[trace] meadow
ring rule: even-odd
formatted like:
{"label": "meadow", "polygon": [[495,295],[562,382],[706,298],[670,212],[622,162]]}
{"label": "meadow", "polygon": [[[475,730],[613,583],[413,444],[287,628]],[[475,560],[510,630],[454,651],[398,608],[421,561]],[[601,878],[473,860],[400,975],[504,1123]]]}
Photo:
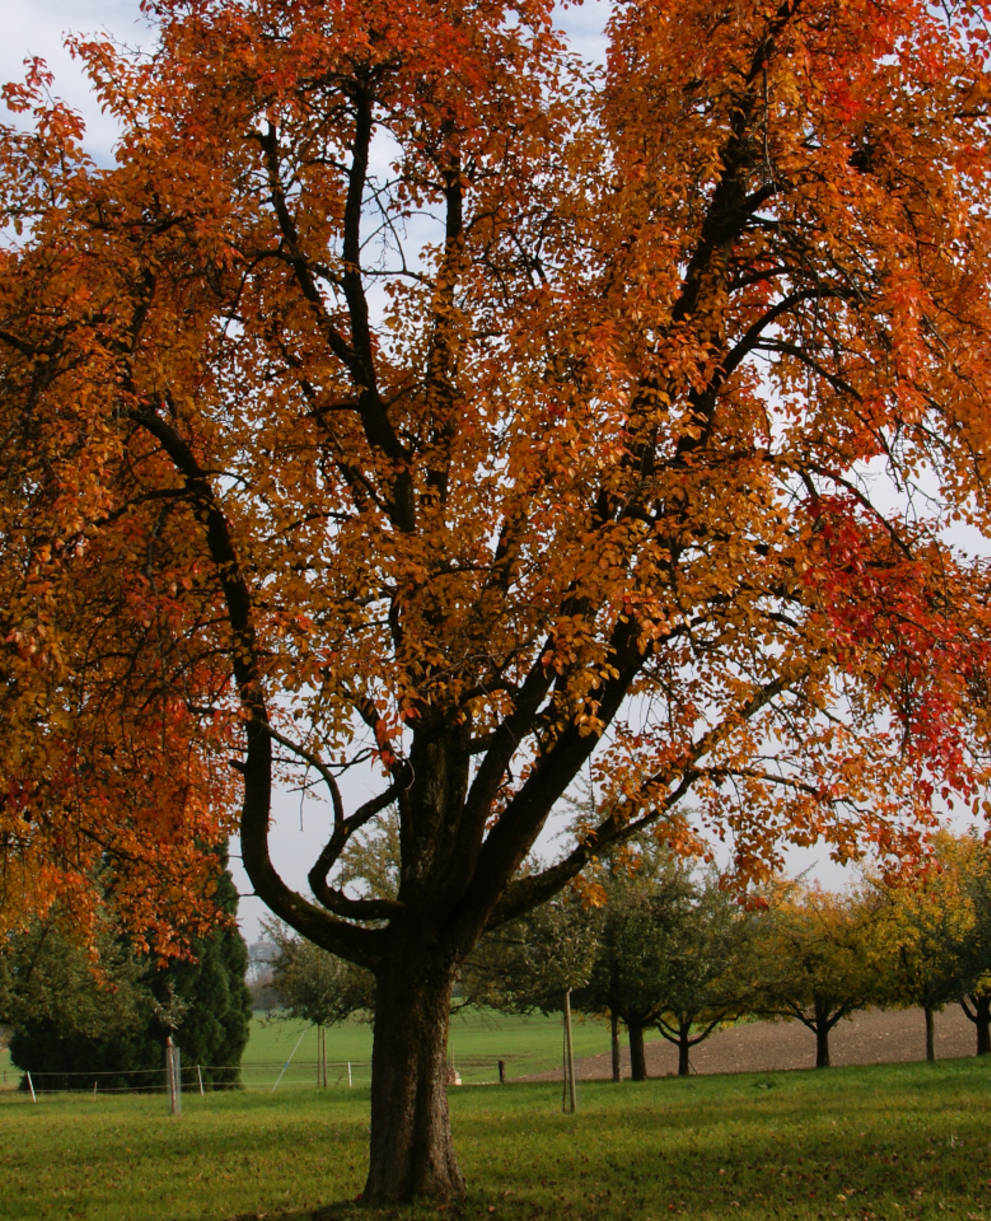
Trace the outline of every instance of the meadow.
{"label": "meadow", "polygon": [[[449,1060],[465,1084],[484,1084],[498,1081],[498,1062],[502,1060],[509,1080],[561,1066],[563,1034],[562,1017],[537,1014],[506,1015],[472,1007],[452,1014],[449,1038]],[[242,1062],[242,1079],[248,1088],[264,1086],[286,1068],[278,1088],[316,1082],[317,1029],[303,1022],[266,1018],[258,1013],[253,1020],[250,1038]],[[328,1063],[328,1084],[347,1084],[349,1066],[353,1083],[367,1082],[371,1055],[371,1028],[366,1022],[350,1021],[326,1030],[326,1055]],[[574,1053],[577,1059],[609,1050],[608,1026],[602,1020],[578,1017],[573,1024]]]}
{"label": "meadow", "polygon": [[367,1088],[329,1088],[186,1095],[181,1117],[168,1116],[161,1096],[56,1096],[33,1104],[21,1093],[0,1096],[0,1135],[5,1153],[0,1215],[7,1221],[71,1218],[89,1221],[248,1221],[324,1221],[525,1218],[651,1221],[673,1216],[698,1221],[836,1218],[991,1218],[991,1133],[987,1122],[991,1064],[970,1059],[916,1064],[656,1080],[640,1084],[580,1083],[578,1114],[562,1114],[560,1086],[548,1084],[467,1087],[451,1090],[452,1124],[471,1195],[458,1207],[423,1206],[370,1213],[351,1204],[362,1186],[367,1135]]}
{"label": "meadow", "polygon": [[[451,1062],[465,1084],[495,1083],[498,1079],[498,1061],[503,1060],[507,1078],[521,1077],[560,1067],[562,1059],[562,1026],[560,1016],[526,1015],[505,1015],[475,1008],[455,1012],[451,1019],[449,1050]],[[252,1019],[249,1041],[242,1058],[242,1081],[247,1090],[284,1090],[294,1087],[313,1088],[317,1083],[318,1044],[316,1027],[305,1022],[272,1018],[257,1012]],[[327,1084],[333,1086],[369,1084],[372,1029],[367,1022],[354,1020],[326,1029]],[[608,1028],[601,1020],[577,1017],[572,1029],[575,1058],[608,1051]],[[15,1088],[23,1074],[11,1064],[8,1051],[0,1047],[0,1090]],[[188,1074],[195,1066],[185,1065]]]}

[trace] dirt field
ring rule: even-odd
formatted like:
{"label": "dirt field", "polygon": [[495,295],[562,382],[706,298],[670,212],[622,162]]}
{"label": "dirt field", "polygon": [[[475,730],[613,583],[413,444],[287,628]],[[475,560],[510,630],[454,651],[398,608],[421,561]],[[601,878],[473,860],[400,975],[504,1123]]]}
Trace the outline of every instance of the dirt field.
{"label": "dirt field", "polygon": [[[798,1021],[752,1023],[719,1031],[693,1049],[691,1060],[693,1073],[757,1072],[815,1067],[815,1036]],[[920,1009],[897,1011],[867,1011],[839,1021],[830,1035],[830,1057],[832,1065],[879,1063],[925,1059],[924,1017]],[[935,1016],[935,1047],[937,1059],[958,1058],[975,1054],[976,1028],[956,1005]],[[647,1044],[648,1076],[656,1077],[677,1073],[677,1049],[663,1040]],[[578,1075],[584,1079],[609,1078],[611,1071],[609,1052],[583,1060],[577,1067]],[[624,1051],[624,1078],[629,1072],[628,1054]]]}

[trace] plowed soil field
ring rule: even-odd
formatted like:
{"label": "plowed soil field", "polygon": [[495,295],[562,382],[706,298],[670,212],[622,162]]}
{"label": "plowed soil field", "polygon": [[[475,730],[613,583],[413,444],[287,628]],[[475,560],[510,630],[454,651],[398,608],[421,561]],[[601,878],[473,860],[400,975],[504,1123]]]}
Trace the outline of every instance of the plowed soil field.
{"label": "plowed soil field", "polygon": [[[797,1020],[776,1022],[753,1022],[719,1030],[691,1051],[691,1070],[695,1073],[765,1072],[815,1067],[815,1035]],[[841,1020],[830,1034],[830,1059],[833,1066],[921,1060],[925,1058],[924,1014],[918,1009],[882,1011],[869,1010]],[[935,1015],[935,1052],[938,1060],[975,1055],[977,1030],[957,1005]],[[663,1039],[647,1045],[648,1076],[659,1077],[677,1073],[677,1049]],[[610,1078],[611,1066],[608,1050],[599,1055],[582,1060],[575,1068],[583,1079]],[[624,1047],[623,1076],[629,1076],[629,1057]],[[541,1075],[553,1079],[559,1072]]]}

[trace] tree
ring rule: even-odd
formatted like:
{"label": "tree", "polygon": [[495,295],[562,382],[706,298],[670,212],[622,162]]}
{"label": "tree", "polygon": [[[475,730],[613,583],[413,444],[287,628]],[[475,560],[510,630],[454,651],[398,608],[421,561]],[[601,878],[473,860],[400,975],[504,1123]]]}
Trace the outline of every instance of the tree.
{"label": "tree", "polygon": [[[713,871],[700,875],[692,863],[676,858],[665,847],[643,842],[634,853],[613,862],[602,878],[605,900],[594,945],[595,957],[586,984],[575,996],[576,1007],[624,1021],[628,1031],[632,1080],[647,1079],[645,1033],[653,1027],[679,1048],[679,1074],[688,1075],[690,1048],[708,1037],[738,1004],[742,989],[732,981],[731,966],[743,932],[743,913],[733,896],[720,887]],[[614,1080],[620,1078],[614,1021]]]}
{"label": "tree", "polygon": [[292,935],[285,927],[271,922],[263,926],[271,941],[273,950],[270,962],[272,969],[271,985],[287,1015],[323,1026],[341,1022],[356,1013],[365,1012],[370,1016],[374,1001],[374,979],[368,971],[336,956],[307,941]]}
{"label": "tree", "polygon": [[[777,866],[781,841],[828,837],[837,855],[913,853],[941,788],[980,805],[989,644],[986,567],[947,541],[948,525],[988,526],[988,80],[984,5],[752,0],[727,10],[705,1],[620,0],[611,11],[602,71],[578,64],[553,26],[550,0],[384,4],[377,0],[144,0],[160,40],[147,58],[95,40],[74,43],[121,138],[111,167],[87,160],[78,118],[49,97],[43,64],[4,92],[23,124],[0,138],[0,224],[10,238],[0,263],[0,428],[6,459],[0,495],[4,830],[8,894],[42,906],[79,859],[105,852],[146,914],[159,879],[181,908],[194,844],[215,839],[239,780],[242,859],[257,894],[298,934],[374,972],[377,985],[368,1202],[463,1193],[443,1091],[451,982],[482,933],[540,904],[608,847],[658,822],[675,838],[693,811],[732,839],[736,867],[762,878]],[[301,894],[281,877],[269,854],[271,792],[280,777],[325,789],[327,837]],[[518,871],[559,796],[591,764],[609,812],[539,874]],[[395,896],[344,888],[334,869],[350,838],[397,807],[401,851]]]}
{"label": "tree", "polygon": [[[240,1079],[239,1065],[250,1034],[251,1000],[246,978],[248,963],[247,947],[235,921],[237,906],[237,891],[223,859],[214,895],[221,917],[211,931],[193,940],[189,956],[173,959],[148,974],[147,981],[154,1003],[155,1021],[149,1025],[142,1050],[146,1063],[155,1063],[160,1058],[164,1035],[172,1033],[181,1049],[184,1063],[198,1066],[203,1084],[218,1087],[236,1085]],[[162,1012],[175,998],[179,1003],[181,1019],[174,1029],[167,1029]]]}
{"label": "tree", "polygon": [[10,1030],[9,1048],[13,1063],[35,1074],[40,1088],[91,1089],[97,1073],[106,1089],[141,1085],[128,1071],[153,1065],[138,1059],[135,1045],[152,1016],[147,989],[141,986],[141,965],[136,956],[107,930],[101,933],[98,943],[100,954],[98,973],[89,955],[66,933],[55,910],[24,933],[7,935],[0,960],[0,1019]]}
{"label": "tree", "polygon": [[975,1024],[977,1055],[991,1054],[991,853],[986,842],[972,832],[959,836],[942,836],[937,843],[936,862],[944,877],[944,885],[962,894],[966,928],[949,948],[952,967],[956,970],[955,995],[969,1020]]}
{"label": "tree", "polygon": [[[10,1050],[13,1063],[43,1077],[45,1088],[89,1089],[94,1079],[80,1074],[97,1073],[104,1088],[142,1088],[154,1083],[148,1072],[161,1064],[166,1034],[174,1035],[187,1064],[199,1066],[201,1082],[210,1087],[237,1084],[240,1060],[249,1033],[250,1007],[244,978],[247,960],[244,942],[232,920],[218,924],[209,936],[197,939],[190,947],[196,958],[171,959],[163,965],[156,956],[140,952],[117,926],[114,912],[105,906],[96,957],[80,940],[65,912],[56,908],[24,934],[8,934],[0,961],[0,1019],[11,1028]],[[229,874],[223,870],[217,884],[221,906],[232,918],[237,900]]]}
{"label": "tree", "polygon": [[870,952],[871,915],[855,898],[839,896],[797,883],[778,884],[750,940],[751,1010],[765,1016],[799,1019],[816,1037],[816,1068],[829,1067],[829,1034],[840,1020],[871,1002],[874,975]]}
{"label": "tree", "polygon": [[668,943],[664,974],[660,982],[661,1012],[655,1021],[659,1034],[678,1048],[678,1072],[681,1077],[689,1074],[691,1049],[710,1036],[720,1024],[742,1012],[748,987],[739,977],[740,968],[747,958],[749,939],[754,930],[752,916],[741,908],[710,871],[694,887],[688,903],[676,909]]}
{"label": "tree", "polygon": [[919,870],[893,877],[870,877],[865,900],[873,906],[871,944],[875,976],[873,999],[880,1005],[919,1005],[924,1012],[926,1059],[935,1060],[934,1014],[950,1001],[962,1000],[961,958],[974,930],[975,912],[961,872],[953,867],[952,837],[944,833],[934,837],[933,857]]}

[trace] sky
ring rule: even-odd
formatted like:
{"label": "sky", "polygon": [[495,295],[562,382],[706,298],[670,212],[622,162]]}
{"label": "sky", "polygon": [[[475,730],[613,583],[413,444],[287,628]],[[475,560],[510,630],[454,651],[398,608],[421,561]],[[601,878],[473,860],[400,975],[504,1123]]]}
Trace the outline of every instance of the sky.
{"label": "sky", "polygon": [[[5,0],[4,38],[0,44],[0,81],[22,78],[24,58],[38,56],[46,59],[56,78],[53,92],[85,115],[88,130],[87,147],[98,161],[109,161],[115,137],[113,125],[100,115],[88,93],[84,78],[61,44],[67,32],[97,35],[105,31],[131,46],[149,43],[149,27],[139,11],[138,0]],[[281,794],[278,805],[275,861],[291,884],[304,886],[306,865],[314,859],[322,845],[325,808],[309,800],[302,802],[297,794]],[[789,854],[787,868],[792,877],[804,871],[836,890],[853,880],[850,871],[830,864],[821,849]],[[576,42],[587,52],[595,47],[603,19],[605,0],[588,0],[580,9],[571,9],[565,18],[577,35]],[[241,925],[248,941],[257,939],[266,910],[257,899],[244,893],[250,888],[232,845],[232,868],[241,893]]]}

